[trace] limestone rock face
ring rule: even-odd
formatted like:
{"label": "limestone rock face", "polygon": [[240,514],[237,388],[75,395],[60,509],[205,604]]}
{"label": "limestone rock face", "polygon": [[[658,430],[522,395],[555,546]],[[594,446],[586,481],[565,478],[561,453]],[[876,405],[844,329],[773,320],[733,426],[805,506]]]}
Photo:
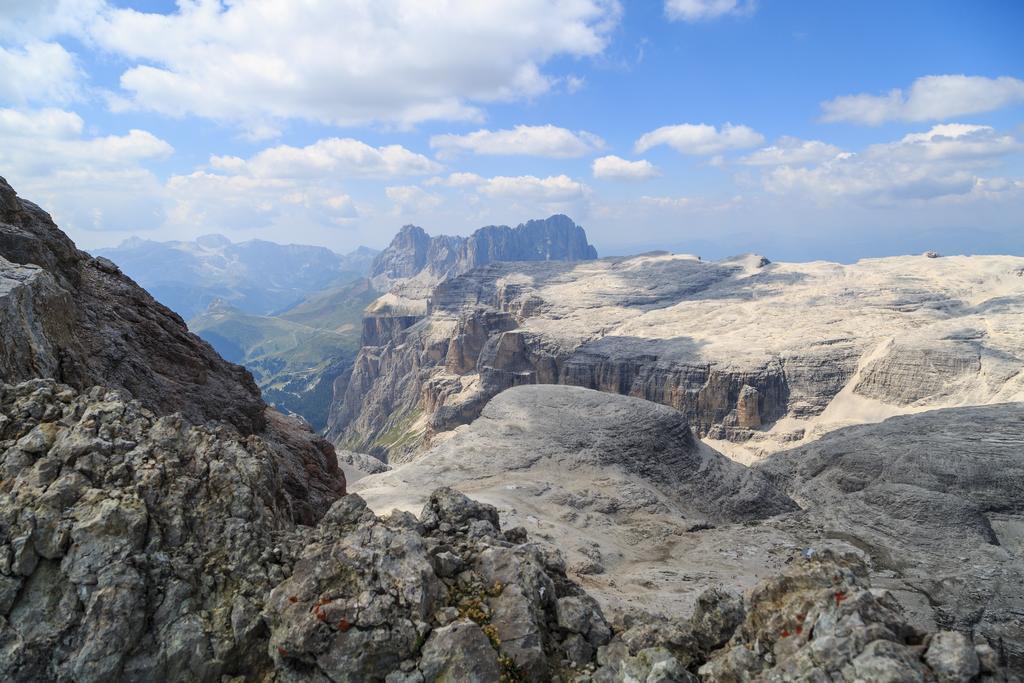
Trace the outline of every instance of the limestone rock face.
{"label": "limestone rock face", "polygon": [[[698,671],[705,680],[781,681],[786,680],[879,681],[973,680],[978,668],[973,646],[967,643],[965,649],[974,660],[973,672],[963,665],[953,677],[944,677],[947,662],[960,654],[944,657],[942,662],[925,654],[926,634],[906,622],[899,604],[891,594],[870,591],[865,566],[826,554],[806,562],[802,561],[781,575],[759,584],[746,598],[746,617],[726,646],[713,655]],[[932,639],[957,638],[967,641],[960,634],[939,633]]]}
{"label": "limestone rock face", "polygon": [[596,251],[587,241],[585,232],[565,215],[556,215],[544,220],[532,220],[513,228],[506,226],[490,226],[479,229],[467,238],[445,236],[431,237],[419,227],[410,225],[403,227],[386,250],[378,255],[371,270],[371,277],[384,276],[390,279],[411,278],[427,267],[437,275],[460,273],[497,261],[572,261],[593,259],[597,257]]}
{"label": "limestone rock face", "polygon": [[0,329],[5,343],[0,351],[0,381],[11,383],[47,377],[82,391],[96,385],[124,390],[156,415],[179,414],[195,425],[223,420],[244,435],[260,434],[278,459],[279,475],[298,519],[312,525],[345,489],[344,477],[338,468],[332,446],[299,422],[266,407],[248,370],[222,360],[208,344],[189,332],[180,317],[160,304],[105,258],[93,258],[78,249],[41,208],[19,197],[0,177]]}
{"label": "limestone rock face", "polygon": [[3,470],[0,503],[0,677],[13,681],[64,680],[216,680],[223,674],[256,676],[270,667],[260,615],[266,593],[290,571],[293,550],[281,535],[294,528],[294,517],[271,446],[258,436],[241,436],[229,426],[191,426],[178,415],[159,417],[121,392],[97,387],[81,394],[51,380],[34,380],[16,385],[0,384],[0,458]]}
{"label": "limestone rock face", "polygon": [[[607,643],[612,634],[597,604],[566,578],[564,564],[553,550],[528,543],[508,541],[498,525],[497,512],[450,489],[439,489],[431,495],[419,519],[405,512],[382,519],[375,516],[355,494],[338,501],[327,514],[296,562],[291,576],[271,592],[264,614],[270,631],[270,651],[280,674],[287,680],[401,681],[466,680],[493,681],[506,674],[528,680],[549,680],[559,674],[572,676],[566,650],[578,647],[581,636],[590,644],[577,668],[590,663],[595,648]],[[573,598],[582,606],[572,623],[559,622],[559,604]]]}
{"label": "limestone rock face", "polygon": [[754,255],[710,263],[687,255],[657,254],[575,262],[493,262],[427,287],[410,285],[395,312],[383,304],[374,314],[369,333],[348,383],[337,386],[326,435],[338,444],[400,463],[426,450],[432,437],[471,422],[494,395],[521,384],[564,384],[639,397],[680,410],[694,431],[740,461],[749,462],[836,428],[933,408],[1024,400],[1024,377],[1017,371],[1024,361],[1024,280],[1015,274],[1024,267],[1024,258],[1003,256],[871,259],[848,265],[827,263],[775,264]]}
{"label": "limestone rock face", "polygon": [[46,377],[81,388],[98,384],[125,389],[146,406],[160,413],[181,412],[194,423],[216,420],[228,421],[245,433],[259,432],[265,424],[264,406],[256,386],[248,372],[219,358],[209,345],[188,332],[181,318],[160,304],[106,260],[95,259],[78,250],[39,207],[18,197],[8,184],[0,178],[0,306],[4,338],[14,340],[14,350],[0,354],[0,377],[9,382]]}
{"label": "limestone rock face", "polygon": [[422,228],[411,225],[404,226],[385,250],[378,254],[372,266],[370,276],[380,291],[385,291],[402,280],[414,280],[409,289],[435,284],[447,278],[496,261],[577,261],[597,258],[597,251],[588,243],[585,231],[565,215],[554,215],[544,220],[532,220],[513,228],[506,226],[488,226],[477,230],[468,237],[442,235],[431,238]]}
{"label": "limestone rock face", "polygon": [[836,537],[856,539],[856,545],[871,555],[876,569],[928,601],[939,627],[982,633],[993,642],[1001,641],[1006,655],[1016,666],[1024,666],[1024,625],[1019,616],[1024,603],[1024,562],[1020,540],[1024,522],[1024,466],[1019,445],[1024,441],[1024,403],[949,409],[893,418],[880,424],[851,427],[828,434],[817,442],[772,456],[757,467],[806,509],[807,522]]}

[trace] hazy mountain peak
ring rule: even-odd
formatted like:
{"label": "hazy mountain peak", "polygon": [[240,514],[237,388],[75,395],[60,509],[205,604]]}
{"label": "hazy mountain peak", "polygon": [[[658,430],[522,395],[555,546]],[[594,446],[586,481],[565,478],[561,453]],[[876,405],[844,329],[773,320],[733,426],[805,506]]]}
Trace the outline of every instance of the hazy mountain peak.
{"label": "hazy mountain peak", "polygon": [[395,280],[412,278],[426,271],[431,276],[426,279],[434,282],[495,261],[591,260],[597,258],[596,248],[589,244],[585,230],[564,214],[557,214],[544,219],[533,219],[512,228],[506,225],[491,225],[480,228],[467,237],[445,235],[431,236],[418,226],[410,225],[403,226],[386,249],[377,256],[371,269],[371,276],[379,290],[388,289]]}
{"label": "hazy mountain peak", "polygon": [[215,249],[231,245],[232,241],[227,237],[221,234],[214,233],[201,236],[195,239],[195,243],[201,246]]}
{"label": "hazy mountain peak", "polygon": [[131,237],[116,248],[96,250],[96,254],[110,259],[160,300],[187,319],[199,313],[215,298],[222,298],[246,313],[266,314],[286,308],[314,292],[353,281],[365,276],[376,252],[364,246],[347,255],[338,254],[323,246],[281,244],[264,240],[237,242],[222,234],[208,234],[191,241],[159,242]]}

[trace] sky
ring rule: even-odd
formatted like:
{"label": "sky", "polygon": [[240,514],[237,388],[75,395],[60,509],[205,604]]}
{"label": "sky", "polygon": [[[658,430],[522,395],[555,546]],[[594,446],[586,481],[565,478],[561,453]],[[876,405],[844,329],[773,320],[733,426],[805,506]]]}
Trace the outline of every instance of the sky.
{"label": "sky", "polygon": [[854,259],[908,253],[1024,253],[1024,3],[1014,0],[845,1],[795,0],[202,0],[0,0],[0,172],[23,197],[43,206],[83,249],[112,246],[131,236],[170,241],[219,232],[237,241],[255,238],[322,245],[344,252],[363,244],[381,249],[403,224],[416,223],[432,234],[466,234],[483,225],[509,224],[564,212],[582,225],[603,256],[664,248],[714,258],[755,251],[775,260]]}

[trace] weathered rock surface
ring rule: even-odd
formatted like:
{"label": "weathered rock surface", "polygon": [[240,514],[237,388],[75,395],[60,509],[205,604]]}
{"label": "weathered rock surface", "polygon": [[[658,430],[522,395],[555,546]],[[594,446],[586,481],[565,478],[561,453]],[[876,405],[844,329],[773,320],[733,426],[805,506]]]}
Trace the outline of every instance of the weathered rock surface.
{"label": "weathered rock surface", "polygon": [[296,525],[270,447],[258,436],[241,437],[231,426],[192,426],[177,416],[159,417],[121,392],[96,388],[82,394],[48,379],[0,387],[0,675],[11,681],[218,680],[239,675],[254,680],[425,681],[500,680],[693,681],[698,671],[705,680],[812,680],[816,670],[837,680],[974,680],[1005,680],[998,650],[950,632],[930,637],[907,622],[893,597],[868,590],[863,564],[820,552],[754,589],[742,605],[729,594],[714,590],[701,596],[691,617],[664,626],[640,621],[614,636],[597,602],[567,577],[564,559],[550,546],[531,543],[522,529],[501,529],[497,510],[445,487],[430,495],[419,518],[400,512],[379,519],[356,494],[336,500],[316,529]]}
{"label": "weathered rock surface", "polygon": [[[431,496],[419,520],[405,512],[377,519],[358,496],[348,496],[333,506],[296,562],[292,576],[272,591],[264,614],[270,629],[270,647],[280,674],[287,680],[394,681],[472,680],[493,681],[503,674],[510,680],[549,680],[559,674],[572,676],[572,665],[566,661],[566,647],[579,647],[577,635],[591,648],[583,666],[593,658],[593,649],[606,643],[612,634],[595,602],[565,577],[564,566],[554,551],[534,544],[508,541],[497,524],[497,511],[448,489],[438,489]],[[570,598],[582,605],[577,619],[568,625],[559,621],[559,605]],[[441,557],[447,555],[459,560],[447,570]]]}
{"label": "weathered rock surface", "polygon": [[390,467],[378,459],[368,455],[344,450],[337,450],[338,465],[344,474],[348,485],[367,475],[383,473],[389,471]]}
{"label": "weathered rock surface", "polygon": [[1024,377],[1017,371],[1024,361],[1024,283],[1022,258],[997,256],[870,259],[850,265],[823,263],[784,264],[749,256],[712,263],[681,255],[651,254],[632,257],[568,263],[492,263],[441,283],[422,297],[418,313],[408,298],[380,307],[348,383],[336,386],[327,437],[347,447],[401,463],[428,447],[431,437],[472,421],[491,397],[515,385],[542,383],[566,384],[645,398],[683,411],[695,433],[738,460],[749,462],[836,428],[939,407],[985,404],[1024,398]]}
{"label": "weathered rock surface", "polygon": [[[461,680],[464,673],[490,682],[497,672],[545,681],[564,669],[569,647],[583,666],[612,635],[596,603],[566,578],[564,564],[552,550],[528,542],[524,534],[502,534],[496,510],[448,489],[437,490],[418,519],[403,513],[377,519],[357,496],[345,496],[331,506],[316,529],[297,525],[272,446],[259,436],[243,436],[227,425],[192,426],[177,415],[159,417],[121,392],[97,387],[83,394],[47,379],[15,385],[0,384],[0,677],[10,681],[221,680],[222,675],[262,679],[275,672],[279,680],[402,680]],[[575,600],[572,620],[564,619],[567,599]]]}
{"label": "weathered rock surface", "polygon": [[264,405],[248,371],[221,360],[209,346],[188,332],[181,318],[160,304],[105,259],[95,259],[77,249],[41,208],[17,197],[12,188],[0,178],[0,311],[5,312],[0,322],[3,338],[13,342],[0,357],[0,377],[9,382],[46,377],[81,388],[98,384],[125,389],[145,405],[160,413],[181,412],[194,423],[223,419],[246,433],[260,432],[264,424]]}
{"label": "weathered rock surface", "polygon": [[578,511],[595,510],[606,512],[649,510],[720,522],[760,519],[798,508],[757,472],[730,460],[696,440],[680,412],[636,398],[610,395],[582,388],[551,385],[518,386],[500,394],[487,404],[480,418],[416,460],[391,472],[368,480],[359,489],[371,493],[365,486],[379,487],[416,496],[416,481],[448,481],[452,484],[469,484],[475,493],[521,486],[544,486],[543,500],[562,501]]}
{"label": "weathered rock surface", "polygon": [[[866,578],[866,567],[858,561],[838,558],[828,553],[798,563],[778,577],[760,583],[746,598],[746,616],[725,648],[713,653],[709,661],[698,669],[702,679],[714,681],[972,681],[980,671],[974,644],[960,633],[942,632],[931,636],[907,623],[900,606],[891,594],[872,590]],[[1006,680],[989,675],[988,680]]]}
{"label": "weathered rock surface", "polygon": [[[688,431],[682,414],[641,400],[571,387],[526,385],[502,392],[485,407],[481,417],[417,459],[352,484],[375,510],[418,509],[426,490],[445,483],[498,507],[507,526],[518,526],[564,550],[570,572],[599,602],[613,623],[625,626],[662,618],[669,624],[696,608],[701,590],[720,585],[742,590],[775,573],[800,549],[832,547],[861,556],[875,570],[875,583],[892,591],[907,606],[907,620],[924,630],[943,628],[976,634],[1017,667],[1022,661],[1024,598],[1024,528],[1018,502],[1024,499],[1020,443],[1024,443],[1024,404],[947,409],[894,418],[879,424],[840,429],[813,443],[772,457],[752,470],[730,462],[701,443],[687,445]],[[744,473],[730,488],[713,471],[720,460]],[[769,481],[746,477],[764,473]]]}
{"label": "weathered rock surface", "polygon": [[233,425],[242,435],[261,434],[277,457],[280,476],[295,512],[302,521],[311,525],[346,488],[331,445],[312,433],[305,425],[267,408],[249,372],[221,359],[209,345],[188,331],[180,317],[157,302],[106,258],[93,258],[78,249],[41,208],[19,197],[0,177],[0,333],[5,341],[0,351],[0,381],[11,383],[46,377],[82,390],[98,385],[124,390],[158,416],[178,413],[194,425],[219,420]]}
{"label": "weathered rock surface", "polygon": [[0,458],[3,470],[0,495],[0,678],[11,681],[218,680],[221,675],[257,676],[271,667],[260,613],[267,592],[289,573],[294,551],[284,534],[293,529],[295,520],[271,446],[258,436],[241,436],[228,425],[192,426],[177,415],[160,417],[118,391],[96,387],[83,394],[51,380],[34,380],[17,385],[0,384]]}
{"label": "weathered rock surface", "polygon": [[870,556],[880,581],[899,583],[903,588],[925,598],[939,627],[983,633],[993,642],[1002,641],[1007,656],[1017,667],[1024,667],[1024,456],[1024,403],[949,409],[893,418],[879,424],[850,427],[828,434],[817,442],[775,455],[757,466],[806,509],[807,523],[821,527],[825,536],[849,539]]}

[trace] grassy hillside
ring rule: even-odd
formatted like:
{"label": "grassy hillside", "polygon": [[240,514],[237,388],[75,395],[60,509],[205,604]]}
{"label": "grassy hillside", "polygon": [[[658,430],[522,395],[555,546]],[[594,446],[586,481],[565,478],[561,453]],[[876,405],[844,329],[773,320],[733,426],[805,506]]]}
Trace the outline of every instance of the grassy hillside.
{"label": "grassy hillside", "polygon": [[210,343],[226,359],[244,365],[252,372],[267,402],[284,411],[301,415],[317,430],[324,428],[336,378],[348,372],[359,348],[362,311],[376,296],[364,279],[352,284],[333,288],[316,294],[278,315],[266,316],[247,313],[223,301],[215,301],[204,311],[189,321],[190,329]]}

